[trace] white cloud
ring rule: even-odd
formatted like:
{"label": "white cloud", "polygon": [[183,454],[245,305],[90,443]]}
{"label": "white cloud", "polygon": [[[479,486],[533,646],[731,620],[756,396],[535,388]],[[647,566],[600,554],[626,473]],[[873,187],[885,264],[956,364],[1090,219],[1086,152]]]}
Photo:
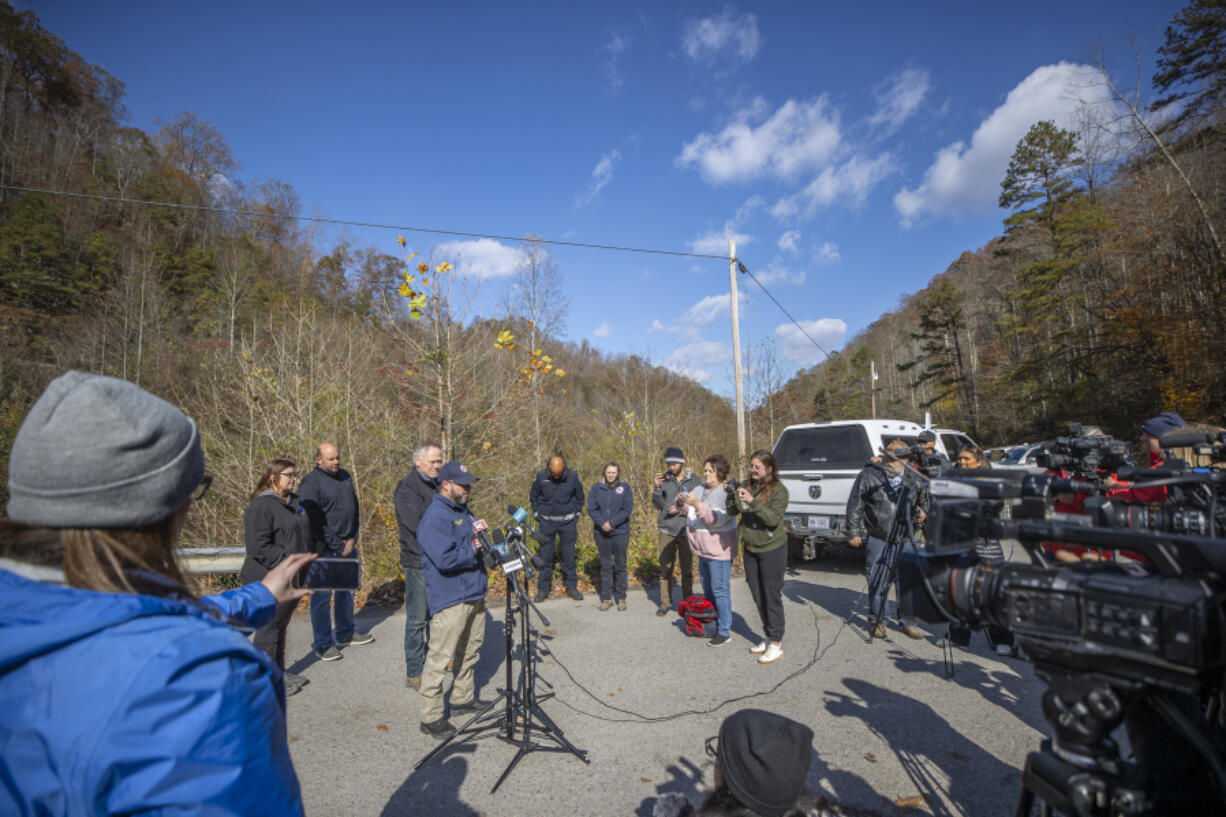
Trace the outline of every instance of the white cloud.
{"label": "white cloud", "polygon": [[1005,100],[976,128],[969,145],[960,140],[939,150],[918,188],[904,188],[895,195],[894,204],[903,226],[908,227],[929,218],[979,216],[996,213],[1001,181],[1017,143],[1036,122],[1047,119],[1064,128],[1072,128],[1077,107],[1084,100],[1096,103],[1107,98],[1100,75],[1090,66],[1063,62],[1038,68],[1010,91]]}
{"label": "white cloud", "polygon": [[762,286],[766,286],[781,283],[799,286],[804,284],[807,276],[804,270],[793,270],[785,264],[781,258],[775,258],[762,270],[753,270],[754,276]]}
{"label": "white cloud", "polygon": [[831,351],[841,343],[846,335],[847,327],[843,320],[835,318],[824,318],[814,321],[799,321],[800,327],[792,323],[780,324],[775,330],[779,343],[781,356],[802,366],[811,366],[825,359],[825,354],[817,348],[805,333],[818,343],[827,351]]}
{"label": "white cloud", "polygon": [[726,255],[728,251],[728,244],[730,240],[735,241],[738,250],[752,242],[753,237],[747,234],[736,232],[730,222],[722,232],[711,231],[690,242],[690,252],[707,255]]}
{"label": "white cloud", "polygon": [[755,14],[749,13],[736,17],[730,7],[719,15],[689,22],[685,25],[682,35],[682,49],[690,59],[697,61],[733,60],[743,63],[750,62],[758,52],[762,43]]}
{"label": "white cloud", "polygon": [[838,115],[824,96],[807,102],[799,102],[790,99],[768,117],[766,103],[759,98],[734,116],[734,121],[717,134],[701,133],[685,145],[674,163],[682,167],[697,166],[706,181],[714,184],[751,180],[769,175],[790,181],[802,172],[822,167],[834,157],[842,139]]}
{"label": "white cloud", "polygon": [[710,324],[720,317],[730,312],[730,306],[731,298],[729,293],[720,295],[708,296],[689,308],[680,319],[683,324],[695,326],[705,326]]}
{"label": "white cloud", "polygon": [[879,86],[876,92],[878,108],[869,120],[869,125],[883,129],[887,133],[892,132],[916,112],[930,89],[929,73],[924,69],[908,68],[889,77]]}
{"label": "white cloud", "polygon": [[616,32],[610,32],[609,37],[603,49],[605,64],[606,81],[611,92],[617,92],[624,85],[620,70],[620,58],[629,46],[631,42],[630,38],[623,34]]}
{"label": "white cloud", "polygon": [[707,383],[711,378],[710,367],[728,363],[732,356],[730,344],[712,341],[700,341],[677,348],[661,365],[677,373],[695,380],[700,383]]}
{"label": "white cloud", "polygon": [[653,320],[647,331],[652,332],[672,331],[658,319],[653,319]]}
{"label": "white cloud", "polygon": [[610,336],[612,332],[611,328],[607,321],[592,330],[592,337],[602,338]]}
{"label": "white cloud", "polygon": [[837,244],[827,241],[822,244],[815,253],[814,261],[821,266],[827,266],[836,265],[841,262],[841,256]]}
{"label": "white cloud", "polygon": [[781,250],[787,251],[794,255],[798,254],[799,251],[797,243],[801,236],[800,232],[796,230],[788,230],[782,234],[778,240],[777,245]]}
{"label": "white cloud", "polygon": [[885,153],[869,158],[857,155],[838,166],[832,165],[825,167],[803,190],[779,200],[771,209],[771,214],[776,218],[783,221],[811,218],[819,209],[829,206],[837,201],[844,201],[854,207],[862,205],[873,188],[895,171],[895,162],[891,153]]}
{"label": "white cloud", "polygon": [[621,159],[621,154],[617,149],[613,149],[599,160],[592,172],[592,180],[588,188],[583,193],[575,195],[574,206],[577,209],[583,208],[597,198],[602,190],[612,181],[614,168]]}
{"label": "white cloud", "polygon": [[450,242],[439,245],[439,251],[443,256],[454,260],[459,273],[474,276],[480,279],[509,277],[514,274],[524,259],[521,251],[492,239],[483,238],[474,240]]}

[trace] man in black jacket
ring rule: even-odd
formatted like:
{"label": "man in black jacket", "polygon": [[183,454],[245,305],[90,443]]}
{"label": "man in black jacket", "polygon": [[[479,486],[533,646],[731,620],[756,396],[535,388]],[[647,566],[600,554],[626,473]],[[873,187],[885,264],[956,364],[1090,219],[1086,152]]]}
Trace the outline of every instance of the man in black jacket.
{"label": "man in black jacket", "polygon": [[[897,542],[889,542],[889,534],[901,493],[906,463],[893,453],[907,447],[903,441],[894,439],[887,444],[885,462],[870,462],[858,475],[849,496],[846,512],[848,544],[853,547],[866,546],[866,574],[869,580],[869,621],[875,621],[886,603],[889,591],[888,577],[884,572],[891,545],[901,545]],[[921,639],[925,632],[900,620],[898,624],[903,633],[912,638]],[[886,634],[884,623],[875,626],[872,637],[884,638]]]}
{"label": "man in black jacket", "polygon": [[575,553],[577,534],[577,521],[584,502],[585,492],[577,473],[567,467],[562,456],[555,456],[549,461],[548,466],[537,474],[530,491],[530,502],[541,538],[547,542],[539,549],[539,556],[544,564],[539,573],[534,601],[539,604],[549,597],[552,579],[555,547],[561,552],[562,574],[568,596],[577,601],[584,598],[577,586],[578,580]]}
{"label": "man in black jacket", "polygon": [[[316,468],[302,479],[299,486],[299,499],[311,523],[312,537],[315,551],[325,558],[359,558],[356,545],[359,526],[359,506],[351,476],[340,464],[339,449],[333,443],[323,442],[316,449]],[[354,618],[354,599],[352,590],[312,591],[310,603],[315,655],[322,661],[332,661],[343,657],[338,647],[371,643],[375,639],[370,633],[356,632]]]}
{"label": "man in black jacket", "polygon": [[401,565],[405,578],[405,598],[406,620],[405,635],[406,687],[419,689],[426,653],[426,629],[428,617],[424,576],[422,570],[422,555],[417,533],[420,521],[438,489],[437,475],[443,463],[441,446],[434,442],[423,442],[413,451],[414,467],[399,483],[394,493],[394,505],[397,518],[401,551]]}

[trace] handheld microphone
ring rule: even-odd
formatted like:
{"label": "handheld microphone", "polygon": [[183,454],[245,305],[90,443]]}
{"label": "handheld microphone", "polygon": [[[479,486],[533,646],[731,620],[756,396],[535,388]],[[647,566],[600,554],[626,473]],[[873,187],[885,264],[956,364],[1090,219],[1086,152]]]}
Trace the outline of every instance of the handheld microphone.
{"label": "handheld microphone", "polygon": [[488,529],[488,524],[482,519],[473,520],[472,527],[475,540],[481,544],[479,548],[482,560],[487,570],[491,570],[497,567],[499,563],[493,547],[486,533]]}

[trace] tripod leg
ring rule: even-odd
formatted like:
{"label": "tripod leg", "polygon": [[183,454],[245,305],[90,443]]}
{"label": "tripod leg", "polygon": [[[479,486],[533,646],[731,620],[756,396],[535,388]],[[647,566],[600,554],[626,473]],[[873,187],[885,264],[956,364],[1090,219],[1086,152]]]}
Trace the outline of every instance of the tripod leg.
{"label": "tripod leg", "polygon": [[530,708],[547,730],[546,734],[555,741],[564,749],[574,755],[586,764],[590,764],[590,760],[584,751],[577,748],[566,739],[562,732],[544,712],[534,705]]}

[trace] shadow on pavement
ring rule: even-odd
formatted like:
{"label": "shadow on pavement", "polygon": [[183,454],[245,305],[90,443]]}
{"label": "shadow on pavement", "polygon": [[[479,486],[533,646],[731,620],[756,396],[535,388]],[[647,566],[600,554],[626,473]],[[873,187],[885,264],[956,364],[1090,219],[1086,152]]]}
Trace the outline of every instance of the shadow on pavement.
{"label": "shadow on pavement", "polygon": [[[859,718],[887,744],[933,814],[939,817],[951,817],[955,814],[981,814],[988,805],[983,799],[1020,786],[1020,772],[1004,763],[953,728],[929,706],[921,701],[855,678],[844,678],[843,683],[852,694],[825,691],[825,707],[833,715]],[[876,802],[855,799],[851,791],[844,792],[832,783],[833,795],[841,802]],[[893,804],[874,795],[885,807]],[[933,774],[934,767],[943,774]]]}
{"label": "shadow on pavement", "polygon": [[[1050,727],[1043,717],[1039,706],[1028,700],[1035,697],[1032,682],[1012,669],[1027,673],[1025,661],[988,656],[989,660],[1004,662],[999,668],[989,670],[974,662],[966,660],[958,661],[955,652],[954,677],[949,681],[960,687],[978,693],[986,700],[1015,716],[1024,724],[1045,735]],[[898,650],[891,650],[889,655],[896,668],[906,673],[927,672],[935,674],[944,679],[944,670],[941,662],[928,661]]]}
{"label": "shadow on pavement", "polygon": [[679,794],[696,807],[706,795],[700,788],[704,778],[703,769],[686,757],[679,757],[676,763],[664,767],[670,779],[656,787],[656,796],[644,798],[634,813],[638,817],[651,817],[657,797],[670,793]]}
{"label": "shadow on pavement", "polygon": [[467,774],[468,760],[459,753],[471,753],[475,749],[472,745],[453,744],[420,769],[413,772],[392,796],[381,813],[381,817],[407,817],[427,814],[439,817],[475,817],[478,813],[459,799],[458,791]]}

